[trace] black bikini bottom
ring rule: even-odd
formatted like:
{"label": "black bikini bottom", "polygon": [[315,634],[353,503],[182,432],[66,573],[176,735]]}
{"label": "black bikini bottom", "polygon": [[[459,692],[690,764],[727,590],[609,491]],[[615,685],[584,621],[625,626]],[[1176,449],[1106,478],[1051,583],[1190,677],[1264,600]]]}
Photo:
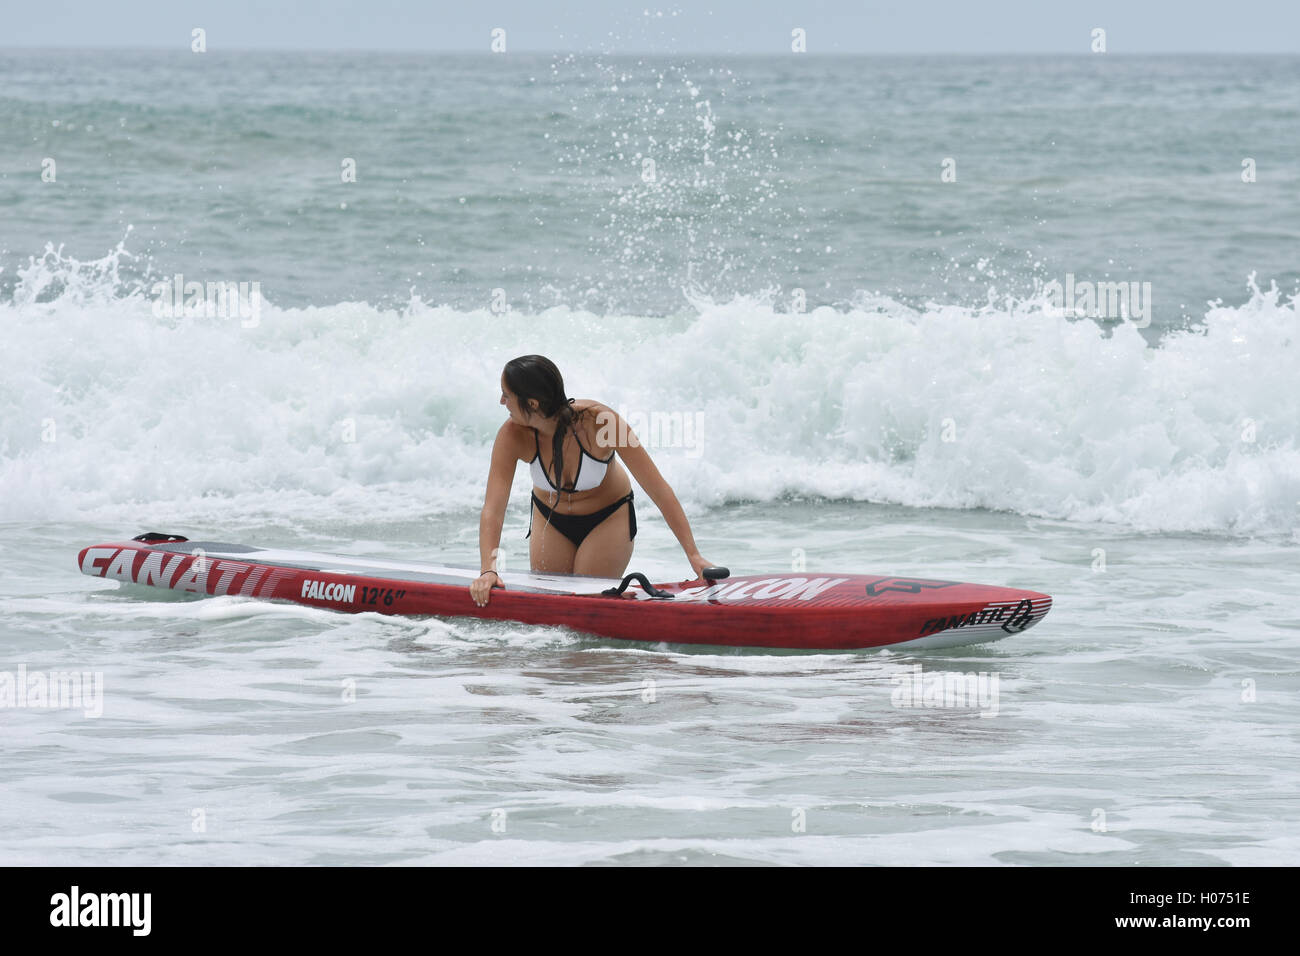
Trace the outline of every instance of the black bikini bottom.
{"label": "black bikini bottom", "polygon": [[[633,499],[633,494],[630,490],[627,495],[606,507],[589,514],[565,514],[557,512],[547,506],[533,492],[532,500],[542,515],[557,530],[578,547],[595,527],[621,507],[626,502],[628,506],[630,539],[634,539],[637,531]],[[527,537],[531,535],[531,524]]]}

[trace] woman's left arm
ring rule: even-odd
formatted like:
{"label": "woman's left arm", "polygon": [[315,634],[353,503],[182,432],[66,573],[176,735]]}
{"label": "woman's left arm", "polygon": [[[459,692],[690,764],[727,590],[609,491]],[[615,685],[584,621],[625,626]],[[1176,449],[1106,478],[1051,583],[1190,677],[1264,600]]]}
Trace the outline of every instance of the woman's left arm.
{"label": "woman's left arm", "polygon": [[604,405],[593,403],[597,414],[598,441],[605,448],[614,447],[630,473],[658,508],[683,549],[697,577],[703,568],[712,565],[699,552],[688,520],[673,490],[663,477],[635,434],[618,414]]}

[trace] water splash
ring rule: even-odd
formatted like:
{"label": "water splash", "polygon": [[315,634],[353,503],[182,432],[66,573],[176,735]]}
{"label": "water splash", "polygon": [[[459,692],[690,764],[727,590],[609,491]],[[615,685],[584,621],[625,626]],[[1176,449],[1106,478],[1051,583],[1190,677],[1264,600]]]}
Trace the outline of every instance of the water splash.
{"label": "water splash", "polygon": [[477,508],[501,411],[495,386],[503,363],[516,354],[541,351],[559,363],[575,396],[599,399],[626,413],[698,415],[704,426],[696,448],[649,446],[652,456],[688,508],[792,494],[891,502],[920,507],[987,508],[1156,530],[1287,534],[1300,529],[1300,396],[1293,387],[1298,335],[1296,301],[1250,281],[1243,304],[1212,303],[1197,326],[1169,333],[1153,348],[1132,325],[1053,316],[1044,297],[971,308],[936,304],[913,307],[865,290],[850,303],[802,314],[785,311],[775,290],[718,300],[692,292],[692,314],[671,318],[558,307],[497,315],[411,301],[395,310],[354,303],[296,309],[265,303],[260,326],[245,329],[236,319],[157,318],[139,288],[117,274],[122,247],[89,264],[52,252],[25,269],[18,297],[0,304],[0,317],[13,356],[0,383],[0,514],[9,519],[120,515],[140,503],[178,513],[319,514],[323,501],[382,517]]}

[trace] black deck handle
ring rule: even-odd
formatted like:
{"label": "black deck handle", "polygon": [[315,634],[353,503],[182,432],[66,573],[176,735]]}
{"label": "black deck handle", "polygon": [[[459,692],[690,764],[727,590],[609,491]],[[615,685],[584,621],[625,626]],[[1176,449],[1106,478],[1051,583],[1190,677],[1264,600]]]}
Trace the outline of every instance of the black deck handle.
{"label": "black deck handle", "polygon": [[702,577],[710,581],[714,581],[728,578],[730,573],[728,568],[720,566],[707,566],[702,569]]}
{"label": "black deck handle", "polygon": [[621,596],[633,580],[640,584],[645,592],[653,598],[670,599],[674,596],[670,593],[657,588],[649,581],[643,573],[633,572],[624,577],[617,588],[611,588],[601,592],[602,596],[608,596],[612,597]]}

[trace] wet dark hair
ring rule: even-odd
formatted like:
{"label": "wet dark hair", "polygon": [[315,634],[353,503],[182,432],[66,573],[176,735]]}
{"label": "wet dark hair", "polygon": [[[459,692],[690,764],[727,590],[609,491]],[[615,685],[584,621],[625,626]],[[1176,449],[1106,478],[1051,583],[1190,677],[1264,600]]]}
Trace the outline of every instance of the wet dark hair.
{"label": "wet dark hair", "polygon": [[[562,376],[557,366],[544,356],[534,354],[517,357],[506,363],[502,373],[507,389],[518,398],[521,410],[530,411],[547,418],[558,417],[553,440],[552,456],[554,472],[553,484],[557,489],[561,485],[563,470],[562,446],[566,431],[571,430],[582,413],[572,408],[574,398],[566,398]],[[537,400],[537,409],[531,409],[530,400]],[[563,490],[574,491],[573,487]]]}

